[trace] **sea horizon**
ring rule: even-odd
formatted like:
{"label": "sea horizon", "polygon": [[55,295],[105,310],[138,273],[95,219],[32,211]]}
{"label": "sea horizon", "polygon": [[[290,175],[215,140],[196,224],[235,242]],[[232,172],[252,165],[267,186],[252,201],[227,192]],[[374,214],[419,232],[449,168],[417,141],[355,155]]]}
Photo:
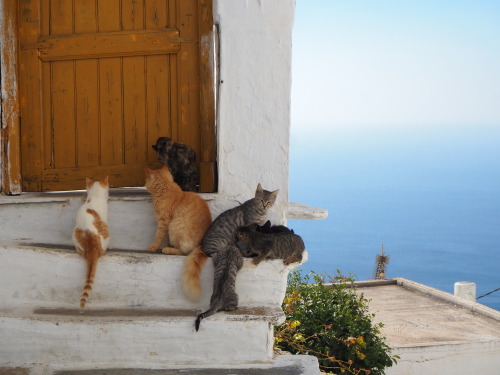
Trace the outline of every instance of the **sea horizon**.
{"label": "sea horizon", "polygon": [[[500,287],[498,272],[500,263],[500,151],[500,126],[457,127],[457,131],[450,134],[450,127],[444,130],[415,127],[395,134],[331,129],[317,131],[292,130],[290,160],[290,200],[329,210],[328,218],[323,220],[289,220],[287,225],[303,237],[310,258],[301,268],[304,273],[312,271],[333,276],[338,270],[345,275],[353,275],[356,280],[372,279],[376,255],[381,253],[382,244],[390,258],[385,278],[403,277],[451,293],[456,281],[471,281],[476,283],[478,297]],[[476,301],[500,311],[500,291]]]}

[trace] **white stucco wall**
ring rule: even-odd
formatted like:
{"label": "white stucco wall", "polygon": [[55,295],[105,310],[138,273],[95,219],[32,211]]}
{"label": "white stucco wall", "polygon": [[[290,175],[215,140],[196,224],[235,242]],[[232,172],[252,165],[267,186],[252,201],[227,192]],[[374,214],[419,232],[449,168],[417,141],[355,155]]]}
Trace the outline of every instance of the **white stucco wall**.
{"label": "white stucco wall", "polygon": [[220,36],[220,61],[218,133],[219,183],[219,195],[217,199],[222,206],[234,206],[236,202],[242,202],[252,196],[258,183],[268,190],[280,189],[276,204],[270,215],[275,221],[284,222],[288,198],[291,73],[291,62],[292,32],[295,4],[295,0],[215,0],[214,5],[214,22],[219,26]]}

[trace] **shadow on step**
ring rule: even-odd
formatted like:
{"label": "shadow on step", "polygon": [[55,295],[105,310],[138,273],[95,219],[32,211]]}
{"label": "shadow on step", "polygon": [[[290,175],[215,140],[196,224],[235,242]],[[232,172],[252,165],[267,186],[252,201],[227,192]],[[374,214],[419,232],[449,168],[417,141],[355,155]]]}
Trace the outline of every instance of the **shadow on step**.
{"label": "shadow on step", "polygon": [[[84,316],[93,317],[191,317],[195,318],[202,310],[170,309],[162,309],[154,308],[150,309],[140,308],[103,308],[89,309],[67,308],[38,308],[32,311],[34,314],[45,315],[52,315],[78,317]],[[242,307],[232,311],[223,311],[219,312],[227,315],[234,316],[236,321],[237,315],[261,317],[275,314],[277,312],[265,307]]]}
{"label": "shadow on step", "polygon": [[179,369],[114,369],[92,370],[58,371],[53,373],[56,375],[138,375],[205,375],[287,375],[298,375],[303,374],[302,368],[294,366],[284,366],[282,367],[265,368],[227,369],[216,368],[206,369],[187,368]]}
{"label": "shadow on step", "polygon": [[196,317],[199,311],[195,310],[184,310],[152,309],[115,308],[84,309],[56,308],[38,308],[33,311],[34,314],[69,316],[110,317],[186,317]]}

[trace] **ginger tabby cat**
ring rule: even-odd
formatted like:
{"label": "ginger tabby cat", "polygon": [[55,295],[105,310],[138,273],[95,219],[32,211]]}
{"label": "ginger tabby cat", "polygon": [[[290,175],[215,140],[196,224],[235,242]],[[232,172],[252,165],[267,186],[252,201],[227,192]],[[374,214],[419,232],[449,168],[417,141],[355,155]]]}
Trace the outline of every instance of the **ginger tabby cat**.
{"label": "ginger tabby cat", "polygon": [[207,258],[202,249],[202,242],[206,232],[212,221],[208,206],[204,199],[195,193],[182,191],[178,184],[174,182],[173,177],[168,167],[152,170],[146,167],[146,187],[152,196],[152,201],[158,224],[156,234],[152,245],[147,249],[151,252],[156,252],[161,248],[163,241],[167,245],[161,249],[162,253],[173,255],[188,255],[185,264],[183,274],[183,285],[186,295],[195,300],[199,298],[201,292],[200,279],[200,273]]}

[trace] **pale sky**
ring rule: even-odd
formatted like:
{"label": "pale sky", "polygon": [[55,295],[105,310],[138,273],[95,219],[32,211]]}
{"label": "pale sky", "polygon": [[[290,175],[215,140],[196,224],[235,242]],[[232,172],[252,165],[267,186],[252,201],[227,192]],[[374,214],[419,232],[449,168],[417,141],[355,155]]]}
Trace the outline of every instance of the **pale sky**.
{"label": "pale sky", "polygon": [[392,127],[457,125],[500,125],[500,0],[297,0],[293,41],[292,129],[306,128],[377,126]]}

